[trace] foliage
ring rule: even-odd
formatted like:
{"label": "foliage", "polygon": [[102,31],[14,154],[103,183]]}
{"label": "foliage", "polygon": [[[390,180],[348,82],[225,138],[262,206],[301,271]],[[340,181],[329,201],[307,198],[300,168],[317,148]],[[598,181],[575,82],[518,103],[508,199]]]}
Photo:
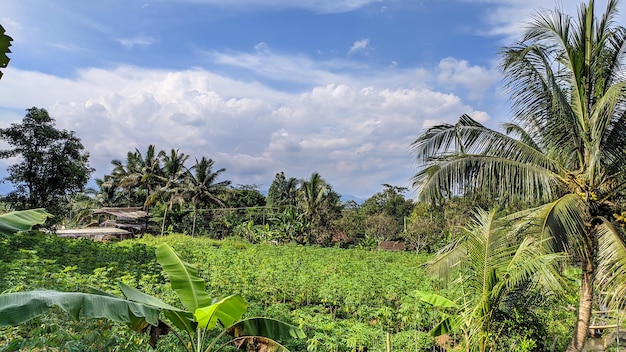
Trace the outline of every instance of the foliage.
{"label": "foliage", "polygon": [[[5,54],[11,53],[10,47],[13,40],[11,37],[5,34],[5,29],[0,24],[0,68],[6,68],[10,60],[10,58]],[[0,70],[0,78],[2,77],[2,73]]]}
{"label": "foliage", "polygon": [[415,203],[413,210],[407,220],[407,226],[406,231],[402,234],[402,238],[413,246],[416,251],[425,250],[429,252],[434,252],[446,243],[447,238],[444,233],[444,218],[443,213],[440,208],[430,206],[424,203]]}
{"label": "foliage", "polygon": [[566,250],[582,270],[578,312],[579,318],[568,351],[581,351],[587,335],[596,283],[624,284],[621,271],[613,270],[626,254],[626,244],[621,233],[611,222],[615,200],[621,198],[626,187],[626,113],[626,75],[623,66],[626,41],[626,29],[616,24],[618,1],[608,1],[605,13],[596,18],[594,0],[580,6],[578,17],[570,16],[559,10],[539,12],[530,23],[521,40],[502,52],[502,64],[515,115],[513,122],[504,126],[505,133],[491,130],[464,114],[455,125],[443,124],[429,128],[411,146],[424,167],[413,178],[421,197],[435,202],[443,198],[471,194],[505,205],[514,203],[522,209],[535,205],[524,215],[535,216],[542,228],[532,229],[547,239],[555,252]]}
{"label": "foliage", "polygon": [[545,247],[542,240],[527,235],[518,245],[520,227],[510,226],[509,221],[496,218],[496,210],[489,212],[478,210],[475,218],[463,237],[457,242],[451,244],[435,257],[430,264],[434,272],[441,277],[450,279],[450,271],[454,268],[460,271],[460,276],[454,281],[461,287],[463,294],[459,304],[453,304],[449,300],[433,295],[422,295],[422,299],[435,306],[457,308],[456,316],[446,317],[435,329],[437,335],[446,334],[452,329],[460,329],[464,332],[466,346],[471,346],[471,350],[483,351],[497,351],[497,331],[494,327],[496,319],[495,315],[502,309],[503,302],[512,294],[519,294],[525,291],[560,292],[562,285],[557,270],[558,260],[563,257],[558,254],[545,253]]}
{"label": "foliage", "polygon": [[[266,316],[297,324],[307,333],[308,340],[288,340],[284,346],[295,351],[313,350],[324,351],[385,350],[386,327],[391,327],[393,350],[431,350],[436,342],[426,333],[439,320],[439,315],[415,294],[415,290],[439,293],[448,297],[459,297],[461,293],[457,284],[443,289],[434,284],[422,268],[428,257],[421,254],[283,245],[253,245],[233,239],[217,241],[180,235],[160,237],[147,236],[138,240],[105,243],[82,240],[71,240],[38,234],[24,233],[0,239],[0,293],[40,289],[75,291],[92,285],[121,296],[118,280],[147,292],[174,306],[178,306],[178,297],[170,288],[156,260],[154,247],[167,242],[198,269],[198,275],[205,279],[209,296],[240,294],[250,303],[247,316]],[[0,329],[0,348],[9,351],[51,348],[86,351],[114,350],[128,352],[145,349],[150,336],[133,333],[124,326],[100,320],[84,320],[77,322],[61,312],[52,312],[17,327]],[[563,305],[575,302],[568,299],[567,303],[550,301],[533,309],[549,331],[548,346],[557,335],[560,342],[566,341],[571,331],[567,328],[575,319],[574,313]],[[161,338],[157,351],[181,350],[173,334]]]}
{"label": "foliage", "polygon": [[7,171],[9,175],[6,179],[14,184],[14,190],[6,196],[5,200],[19,210],[38,208],[45,208],[54,215],[56,220],[60,221],[65,211],[64,207],[67,202],[67,196],[82,191],[93,170],[88,164],[89,155],[85,152],[80,140],[70,131],[57,129],[53,118],[49,116],[47,110],[34,107],[27,110],[27,114],[20,123],[14,123],[8,128],[0,129],[0,138],[9,144],[12,148],[0,151],[0,158],[6,159],[15,157],[19,157],[22,161],[8,167]]}
{"label": "foliage", "polygon": [[376,194],[369,198],[362,204],[360,209],[366,218],[365,223],[365,233],[374,238],[379,242],[399,238],[404,234],[406,217],[411,213],[413,206],[412,200],[406,199],[403,194],[407,192],[407,188],[383,184],[383,191]]}
{"label": "foliage", "polygon": [[[197,270],[182,260],[167,244],[161,244],[157,249],[157,258],[170,278],[172,289],[176,292],[187,311],[176,308],[155,297],[146,294],[122,283],[120,287],[126,298],[117,297],[99,290],[92,290],[93,293],[49,291],[35,291],[8,293],[0,295],[0,327],[19,325],[41,315],[53,306],[59,306],[76,320],[81,316],[95,318],[105,318],[129,324],[130,328],[139,332],[143,332],[150,328],[150,345],[156,348],[157,340],[170,332],[171,327],[158,318],[161,311],[175,326],[188,334],[190,341],[186,342],[179,335],[175,334],[187,351],[202,351],[205,347],[204,339],[209,331],[221,326],[223,331],[211,340],[205,350],[219,350],[228,344],[233,343],[240,347],[244,346],[261,345],[280,351],[287,350],[272,339],[301,338],[305,336],[300,329],[276,320],[263,318],[253,318],[241,319],[247,308],[247,302],[239,295],[232,295],[220,300],[211,299],[204,290],[205,282],[197,276]],[[225,343],[220,339],[228,333],[234,337]]]}
{"label": "foliage", "polygon": [[283,211],[286,208],[292,208],[296,206],[297,200],[297,190],[298,180],[292,177],[287,179],[283,171],[276,174],[274,179],[268,190],[267,203],[270,207],[277,208],[279,212]]}
{"label": "foliage", "polygon": [[0,214],[0,234],[5,236],[12,235],[18,232],[31,230],[33,226],[44,224],[51,215],[43,209],[33,209],[31,210],[16,211],[3,214]]}

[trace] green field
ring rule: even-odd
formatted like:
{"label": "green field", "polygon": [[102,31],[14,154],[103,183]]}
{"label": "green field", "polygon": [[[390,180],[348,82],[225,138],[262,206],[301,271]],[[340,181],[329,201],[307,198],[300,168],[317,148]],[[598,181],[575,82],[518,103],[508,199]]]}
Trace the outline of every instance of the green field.
{"label": "green field", "polygon": [[[250,303],[248,316],[265,316],[280,319],[301,327],[307,334],[307,340],[289,341],[285,344],[293,351],[385,351],[388,333],[394,351],[434,351],[435,341],[427,332],[439,321],[441,312],[420,301],[415,293],[416,289],[452,296],[457,294],[451,289],[442,288],[430,278],[422,264],[429,258],[409,252],[379,252],[356,249],[324,248],[308,246],[253,245],[238,241],[216,241],[179,235],[151,237],[116,243],[101,243],[84,240],[69,240],[37,234],[20,234],[0,241],[0,292],[23,291],[42,288],[66,291],[84,291],[93,286],[119,295],[118,282],[122,282],[159,297],[171,304],[178,303],[155,259],[154,248],[164,241],[174,247],[185,260],[197,266],[201,275],[207,282],[207,291],[215,298],[240,292]],[[55,311],[21,326],[0,330],[0,349],[8,351],[30,349],[80,351],[126,351],[149,350],[147,336],[128,331],[125,326],[102,320],[83,320],[75,322],[62,312]],[[549,325],[537,334],[537,322],[519,320],[515,322],[517,338],[529,340],[533,336],[542,336],[547,340],[557,336],[565,343],[567,329],[553,319],[557,312],[543,308],[535,318],[551,319]],[[170,335],[160,342],[158,350],[175,350],[175,341]],[[565,312],[558,320],[574,318]]]}

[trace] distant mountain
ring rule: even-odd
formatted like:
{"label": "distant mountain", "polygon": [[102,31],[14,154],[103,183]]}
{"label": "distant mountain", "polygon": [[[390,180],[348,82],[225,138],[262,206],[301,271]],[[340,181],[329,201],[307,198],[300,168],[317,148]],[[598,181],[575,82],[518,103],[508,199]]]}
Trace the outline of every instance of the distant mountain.
{"label": "distant mountain", "polygon": [[341,201],[345,203],[346,202],[351,200],[356,202],[358,204],[362,204],[365,200],[365,199],[350,195],[342,195],[341,197]]}

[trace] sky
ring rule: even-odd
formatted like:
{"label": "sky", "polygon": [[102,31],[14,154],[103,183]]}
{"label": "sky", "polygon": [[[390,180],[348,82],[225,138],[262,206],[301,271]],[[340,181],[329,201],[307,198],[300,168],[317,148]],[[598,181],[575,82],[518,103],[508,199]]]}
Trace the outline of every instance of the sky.
{"label": "sky", "polygon": [[[3,0],[0,22],[14,40],[9,65],[0,81],[0,129],[21,121],[26,109],[34,106],[47,109],[59,128],[74,131],[90,154],[90,164],[95,170],[93,178],[111,173],[113,159],[124,159],[129,151],[145,152],[151,143],[159,150],[179,149],[193,160],[205,156],[215,161],[215,168],[226,168],[222,176],[236,185],[255,185],[267,191],[276,173],[284,171],[287,177],[308,178],[316,171],[341,195],[365,199],[382,190],[382,184],[409,187],[418,166],[408,147],[426,128],[440,122],[453,123],[464,113],[493,128],[510,119],[509,103],[502,85],[498,51],[519,39],[524,27],[538,10],[560,8],[575,16],[579,1],[511,0],[108,0],[93,1],[57,0]],[[16,161],[0,159],[0,177],[6,176],[6,166]],[[598,14],[604,11],[607,1],[595,1]],[[625,23],[623,12],[618,21]]]}

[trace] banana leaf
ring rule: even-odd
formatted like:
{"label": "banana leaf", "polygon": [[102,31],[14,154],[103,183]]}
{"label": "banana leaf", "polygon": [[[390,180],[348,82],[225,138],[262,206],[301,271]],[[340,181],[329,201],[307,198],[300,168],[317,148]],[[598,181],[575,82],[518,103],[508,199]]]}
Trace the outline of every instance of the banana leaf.
{"label": "banana leaf", "polygon": [[178,254],[168,245],[164,243],[159,246],[156,251],[157,260],[169,277],[172,289],[176,292],[184,307],[190,312],[194,312],[199,308],[210,306],[213,303],[211,297],[205,292],[205,283],[203,279],[199,277],[197,269],[182,260]]}
{"label": "banana leaf", "polygon": [[282,341],[293,338],[305,338],[306,334],[299,328],[290,324],[285,323],[281,321],[269,318],[259,317],[253,317],[251,318],[243,319],[228,328],[228,333],[234,337],[249,336],[262,336],[267,337],[273,340]]}
{"label": "banana leaf", "polygon": [[219,351],[225,346],[232,344],[239,350],[249,350],[273,352],[289,352],[289,350],[278,342],[287,340],[293,338],[306,338],[306,334],[301,329],[297,327],[274,319],[261,317],[254,317],[241,320],[226,329],[215,338],[211,344],[212,347],[220,338],[228,334],[233,338],[214,350]]}
{"label": "banana leaf", "polygon": [[56,306],[60,308],[77,321],[81,315],[88,318],[105,318],[124,323],[133,323],[133,317],[144,318],[150,325],[158,326],[159,309],[113,296],[87,293],[63,292],[48,290],[39,291],[19,292],[0,295],[0,327],[19,325],[45,313],[51,308]]}
{"label": "banana leaf", "polygon": [[20,231],[28,231],[35,225],[42,225],[52,215],[46,212],[45,209],[34,209],[30,210],[16,211],[0,215],[0,235],[4,235],[7,236],[12,235]]}
{"label": "banana leaf", "polygon": [[455,330],[459,326],[460,322],[460,317],[456,316],[447,316],[438,323],[429,333],[431,336],[436,337],[448,334]]}
{"label": "banana leaf", "polygon": [[448,308],[456,308],[459,306],[455,302],[447,298],[437,294],[426,292],[420,291],[416,291],[417,296],[423,301],[430,304],[435,307]]}
{"label": "banana leaf", "polygon": [[153,296],[144,293],[123,283],[120,283],[121,290],[128,300],[161,309],[163,312],[165,317],[169,319],[176,327],[191,334],[195,333],[197,324],[193,319],[193,315],[189,312],[177,308],[172,306]]}
{"label": "banana leaf", "polygon": [[217,302],[206,307],[202,307],[195,310],[194,315],[199,328],[205,328],[211,330],[217,326],[218,320],[224,329],[225,328],[229,327],[240,319],[247,310],[248,304],[241,295],[237,294],[227,297]]}

